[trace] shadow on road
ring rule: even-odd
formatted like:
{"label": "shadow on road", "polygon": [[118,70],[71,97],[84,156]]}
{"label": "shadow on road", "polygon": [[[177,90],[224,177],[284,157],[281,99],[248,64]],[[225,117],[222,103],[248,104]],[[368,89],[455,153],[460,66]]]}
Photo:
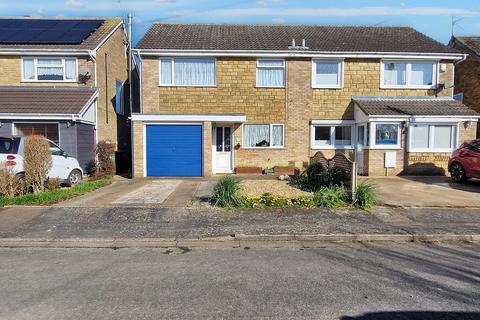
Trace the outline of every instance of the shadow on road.
{"label": "shadow on road", "polygon": [[480,313],[476,312],[453,312],[419,311],[393,311],[391,312],[382,312],[368,313],[358,316],[353,317],[347,316],[342,316],[339,320],[431,320],[476,320],[480,319]]}

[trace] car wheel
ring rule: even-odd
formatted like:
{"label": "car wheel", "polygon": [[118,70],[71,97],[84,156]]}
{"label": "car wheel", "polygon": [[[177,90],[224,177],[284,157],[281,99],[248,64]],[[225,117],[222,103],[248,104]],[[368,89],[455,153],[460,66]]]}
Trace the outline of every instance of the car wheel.
{"label": "car wheel", "polygon": [[451,166],[451,171],[450,169],[451,175],[451,179],[455,182],[463,182],[467,180],[466,174],[463,165],[458,162],[454,162]]}
{"label": "car wheel", "polygon": [[67,184],[70,186],[74,185],[82,181],[82,175],[80,171],[75,169],[71,171],[67,179]]}

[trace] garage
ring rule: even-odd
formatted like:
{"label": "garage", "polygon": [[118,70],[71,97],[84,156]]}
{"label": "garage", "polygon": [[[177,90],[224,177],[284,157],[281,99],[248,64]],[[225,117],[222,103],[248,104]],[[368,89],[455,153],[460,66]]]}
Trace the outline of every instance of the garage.
{"label": "garage", "polygon": [[173,124],[171,125],[146,125],[146,175],[151,177],[158,176],[203,176],[203,162],[202,157],[203,153],[202,140],[202,125],[181,125]]}

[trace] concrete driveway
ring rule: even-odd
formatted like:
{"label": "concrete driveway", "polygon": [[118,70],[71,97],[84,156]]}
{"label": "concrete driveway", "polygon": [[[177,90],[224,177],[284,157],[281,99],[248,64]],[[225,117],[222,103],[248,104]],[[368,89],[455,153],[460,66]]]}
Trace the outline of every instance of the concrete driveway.
{"label": "concrete driveway", "polygon": [[413,177],[408,176],[404,177],[363,177],[359,180],[367,180],[375,184],[378,189],[379,199],[382,204],[388,206],[417,207],[471,207],[480,208],[480,180],[473,179],[463,184],[453,183],[449,177]]}
{"label": "concrete driveway", "polygon": [[216,179],[198,178],[186,178],[178,179],[174,178],[156,179],[146,179],[123,179],[115,181],[113,184],[91,193],[56,205],[62,207],[179,207],[200,206],[207,205]]}

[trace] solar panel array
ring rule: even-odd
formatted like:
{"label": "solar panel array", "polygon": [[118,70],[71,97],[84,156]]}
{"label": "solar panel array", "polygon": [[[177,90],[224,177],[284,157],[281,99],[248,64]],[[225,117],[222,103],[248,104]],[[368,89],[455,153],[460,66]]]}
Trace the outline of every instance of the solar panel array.
{"label": "solar panel array", "polygon": [[71,20],[49,19],[0,19],[0,43],[9,44],[80,44],[97,29],[103,24],[104,20]]}

